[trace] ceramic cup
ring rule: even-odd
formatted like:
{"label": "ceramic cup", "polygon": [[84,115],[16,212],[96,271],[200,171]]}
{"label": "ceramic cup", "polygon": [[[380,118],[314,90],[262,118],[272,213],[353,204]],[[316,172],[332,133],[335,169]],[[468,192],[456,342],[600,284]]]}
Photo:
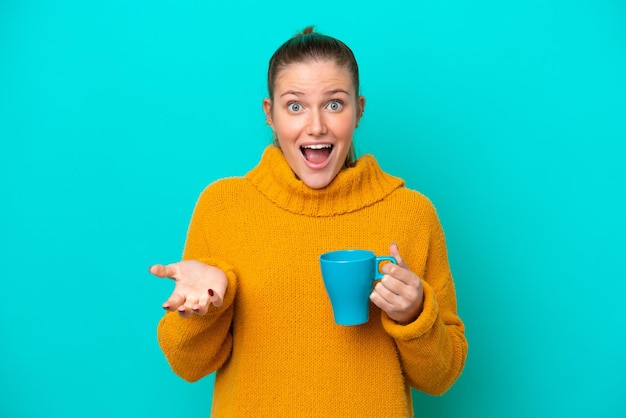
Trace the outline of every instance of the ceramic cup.
{"label": "ceramic cup", "polygon": [[351,326],[366,323],[369,319],[369,296],[372,290],[374,281],[381,279],[383,275],[379,270],[379,266],[382,261],[389,261],[396,264],[395,258],[388,256],[377,256],[373,251],[351,249],[327,252],[320,256],[320,262],[323,281],[331,303],[335,322],[340,325]]}

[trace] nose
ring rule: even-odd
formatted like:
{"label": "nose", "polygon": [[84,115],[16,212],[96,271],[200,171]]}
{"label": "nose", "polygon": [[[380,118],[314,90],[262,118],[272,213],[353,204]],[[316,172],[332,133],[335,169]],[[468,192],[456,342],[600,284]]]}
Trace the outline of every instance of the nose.
{"label": "nose", "polygon": [[318,136],[326,134],[327,130],[325,122],[323,113],[318,110],[314,110],[310,112],[307,122],[307,134],[313,136]]}

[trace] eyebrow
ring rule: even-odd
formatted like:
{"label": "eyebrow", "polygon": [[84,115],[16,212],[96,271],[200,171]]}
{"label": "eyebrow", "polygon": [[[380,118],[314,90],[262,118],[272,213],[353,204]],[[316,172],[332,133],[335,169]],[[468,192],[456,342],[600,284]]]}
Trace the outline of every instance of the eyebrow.
{"label": "eyebrow", "polygon": [[[325,93],[327,96],[331,96],[338,93],[342,93],[347,95],[350,96],[350,94],[348,91],[341,89],[334,89],[336,90],[331,90]],[[294,90],[289,90],[280,95],[280,97],[282,97],[290,94],[298,96],[302,96],[306,94],[303,92],[298,91]]]}

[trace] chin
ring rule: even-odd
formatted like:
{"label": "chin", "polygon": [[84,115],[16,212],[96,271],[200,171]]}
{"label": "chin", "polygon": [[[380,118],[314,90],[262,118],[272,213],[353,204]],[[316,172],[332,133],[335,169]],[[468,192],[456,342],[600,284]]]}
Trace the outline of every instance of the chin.
{"label": "chin", "polygon": [[321,189],[327,187],[334,179],[343,167],[343,165],[339,165],[336,160],[330,160],[325,167],[316,169],[303,164],[298,167],[299,171],[296,175],[307,186],[312,189]]}
{"label": "chin", "polygon": [[329,185],[332,181],[334,177],[326,176],[305,176],[300,178],[309,188],[314,189],[321,189]]}
{"label": "chin", "polygon": [[314,189],[321,189],[329,185],[331,181],[309,181],[303,180],[303,181],[309,188]]}

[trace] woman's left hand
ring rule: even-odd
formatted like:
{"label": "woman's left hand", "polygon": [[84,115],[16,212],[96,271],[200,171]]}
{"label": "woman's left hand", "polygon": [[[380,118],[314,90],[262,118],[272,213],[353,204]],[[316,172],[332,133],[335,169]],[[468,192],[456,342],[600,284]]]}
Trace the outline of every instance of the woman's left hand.
{"label": "woman's left hand", "polygon": [[382,278],[375,286],[370,296],[370,300],[378,307],[387,313],[390,318],[401,324],[407,324],[412,322],[418,317],[422,310],[423,306],[423,286],[420,278],[410,270],[404,262],[399,253],[397,245],[393,243],[390,248],[390,255],[395,258],[397,265],[392,263],[387,263],[382,266],[381,271],[385,274]]}

